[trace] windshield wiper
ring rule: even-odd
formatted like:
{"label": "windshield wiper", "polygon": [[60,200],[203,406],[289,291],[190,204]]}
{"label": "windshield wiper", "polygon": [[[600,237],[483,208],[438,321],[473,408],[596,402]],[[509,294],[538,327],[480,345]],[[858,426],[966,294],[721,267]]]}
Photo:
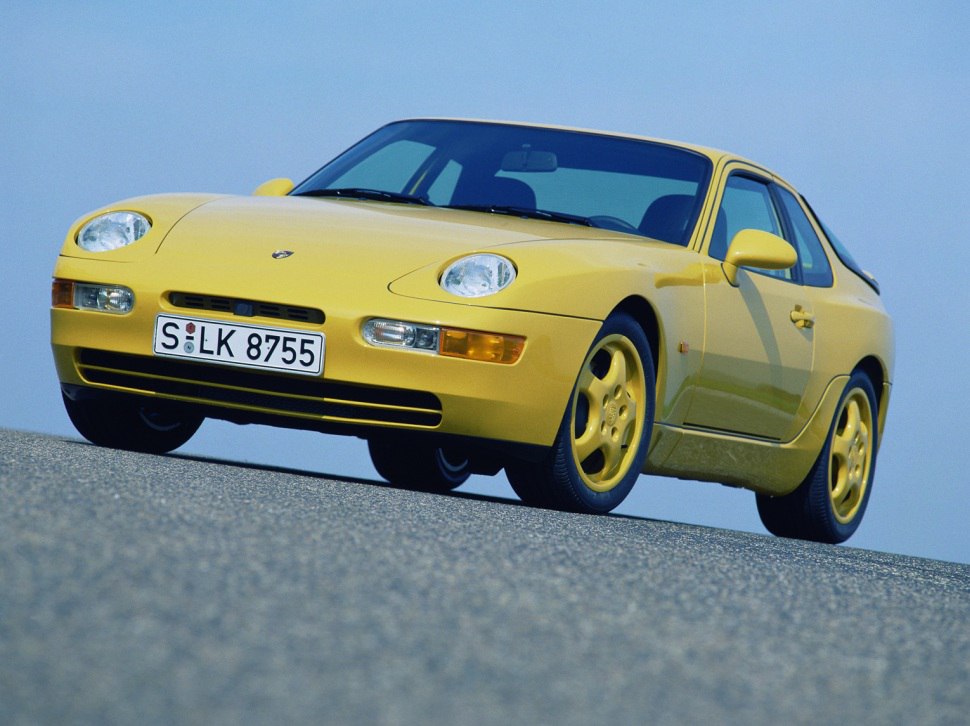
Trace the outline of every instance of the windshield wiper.
{"label": "windshield wiper", "polygon": [[409,194],[364,188],[350,187],[346,188],[326,189],[316,189],[296,193],[292,196],[333,197],[402,203],[434,206],[430,201],[424,198]]}
{"label": "windshield wiper", "polygon": [[501,205],[447,205],[447,208],[508,215],[534,219],[538,219],[593,227],[594,223],[586,217],[559,212],[524,207]]}

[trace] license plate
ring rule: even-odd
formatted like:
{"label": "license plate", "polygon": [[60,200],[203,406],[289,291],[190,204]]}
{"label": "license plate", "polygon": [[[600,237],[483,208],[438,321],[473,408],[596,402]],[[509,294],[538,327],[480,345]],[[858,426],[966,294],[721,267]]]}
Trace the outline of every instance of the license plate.
{"label": "license plate", "polygon": [[272,328],[169,315],[157,315],[152,349],[156,355],[178,357],[251,368],[268,369],[310,375],[320,375],[323,368],[325,341],[324,334],[288,329]]}

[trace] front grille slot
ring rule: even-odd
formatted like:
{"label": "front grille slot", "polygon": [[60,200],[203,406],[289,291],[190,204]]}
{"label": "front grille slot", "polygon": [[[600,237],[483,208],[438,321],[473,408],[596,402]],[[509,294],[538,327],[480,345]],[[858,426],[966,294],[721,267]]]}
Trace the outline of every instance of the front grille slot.
{"label": "front grille slot", "polygon": [[78,371],[90,383],[173,397],[200,403],[246,409],[257,409],[283,415],[310,417],[328,421],[399,424],[432,428],[441,422],[441,401],[431,392],[371,387],[317,379],[311,379],[154,357],[139,356],[87,349],[78,352]]}
{"label": "front grille slot", "polygon": [[321,325],[325,319],[324,313],[318,309],[242,299],[181,292],[171,292],[168,297],[170,303],[176,307],[197,310],[215,311],[245,317],[262,317]]}

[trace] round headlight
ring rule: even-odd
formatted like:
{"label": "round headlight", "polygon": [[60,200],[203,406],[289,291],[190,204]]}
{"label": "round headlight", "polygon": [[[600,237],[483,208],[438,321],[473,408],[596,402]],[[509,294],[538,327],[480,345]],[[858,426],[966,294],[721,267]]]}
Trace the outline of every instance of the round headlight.
{"label": "round headlight", "polygon": [[475,254],[463,258],[453,263],[445,270],[440,282],[441,287],[449,293],[463,297],[480,297],[497,293],[513,282],[516,276],[516,271],[512,263],[506,258],[492,254]]}
{"label": "round headlight", "polygon": [[86,223],[78,233],[77,244],[83,249],[94,252],[114,250],[129,245],[144,236],[150,230],[151,225],[148,219],[142,215],[134,212],[123,211],[107,213],[99,216]]}

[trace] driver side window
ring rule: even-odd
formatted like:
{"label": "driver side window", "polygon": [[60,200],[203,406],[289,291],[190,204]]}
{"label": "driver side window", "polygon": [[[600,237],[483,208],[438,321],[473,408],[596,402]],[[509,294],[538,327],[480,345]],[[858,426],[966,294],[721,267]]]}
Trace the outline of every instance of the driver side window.
{"label": "driver side window", "polygon": [[[735,234],[742,229],[756,229],[782,236],[781,225],[767,184],[749,177],[736,174],[730,176],[726,184],[717,216],[709,251],[710,256],[720,260],[725,260],[728,247]],[[788,280],[792,280],[792,270],[759,270],[759,273]]]}

